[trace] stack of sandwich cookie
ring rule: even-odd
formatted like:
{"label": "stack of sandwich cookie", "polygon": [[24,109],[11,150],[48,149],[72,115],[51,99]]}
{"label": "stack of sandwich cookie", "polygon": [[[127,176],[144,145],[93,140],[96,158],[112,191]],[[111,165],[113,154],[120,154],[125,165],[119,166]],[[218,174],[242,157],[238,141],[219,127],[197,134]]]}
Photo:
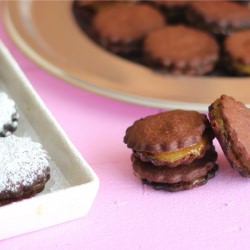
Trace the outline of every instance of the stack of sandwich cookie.
{"label": "stack of sandwich cookie", "polygon": [[126,146],[134,151],[131,156],[134,174],[145,182],[159,189],[165,189],[171,192],[190,189],[205,184],[207,180],[214,176],[218,167],[216,163],[217,157],[212,141],[214,137],[210,124],[206,116],[195,111],[173,110],[174,111],[164,112],[146,117],[137,121],[127,129],[124,138],[124,142],[128,145]]}

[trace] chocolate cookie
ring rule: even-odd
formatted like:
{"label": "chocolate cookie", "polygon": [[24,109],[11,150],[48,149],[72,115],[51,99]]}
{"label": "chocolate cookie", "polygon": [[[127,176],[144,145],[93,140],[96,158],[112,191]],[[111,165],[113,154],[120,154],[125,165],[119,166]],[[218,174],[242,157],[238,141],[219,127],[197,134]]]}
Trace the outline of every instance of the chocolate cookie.
{"label": "chocolate cookie", "polygon": [[243,176],[250,177],[250,137],[249,133],[250,121],[250,110],[242,103],[227,95],[223,95],[209,106],[209,116],[212,128],[220,144],[223,151],[231,166],[235,169]]}
{"label": "chocolate cookie", "polygon": [[133,149],[132,158],[134,172],[138,178],[145,179],[151,183],[165,183],[166,189],[174,191],[187,189],[195,186],[194,183],[204,184],[209,171],[215,172],[217,168],[215,162],[217,158],[217,154],[214,150],[212,141],[214,137],[208,120],[206,116],[195,111],[173,110],[174,111],[164,112],[146,117],[139,120],[135,121],[133,125],[128,128],[124,137],[124,141],[127,145],[127,147]]}
{"label": "chocolate cookie", "polygon": [[29,138],[11,135],[4,138],[0,138],[0,206],[16,201],[31,197],[40,192],[44,189],[45,183],[49,180],[50,176],[50,169],[48,160],[48,156],[46,152],[39,143],[34,142]]}
{"label": "chocolate cookie", "polygon": [[150,6],[146,4],[117,4],[99,12],[94,16],[92,24],[96,40],[100,45],[109,50],[115,53],[127,55],[138,50],[140,42],[141,42],[145,35],[149,32],[162,27],[165,25],[165,19],[163,15],[157,9]]}
{"label": "chocolate cookie", "polygon": [[236,32],[233,33],[225,39],[224,44],[225,60],[225,67],[229,69],[229,70],[241,75],[250,75],[250,29],[240,31]]}
{"label": "chocolate cookie", "polygon": [[195,1],[189,5],[189,8],[187,16],[188,19],[191,24],[207,30],[215,34],[221,35],[225,35],[230,33],[234,31],[250,27],[250,11],[248,7],[234,2],[228,1]]}
{"label": "chocolate cookie", "polygon": [[146,37],[143,46],[144,55],[148,64],[152,67],[160,70],[174,74],[201,75],[209,72],[214,68],[219,56],[219,48],[215,39],[205,32],[181,25],[172,25],[149,33]]}
{"label": "chocolate cookie", "polygon": [[0,92],[0,137],[4,137],[9,135],[13,133],[17,128],[18,124],[18,120],[19,116],[17,112],[15,102],[10,98],[9,98],[7,94],[3,92]]}

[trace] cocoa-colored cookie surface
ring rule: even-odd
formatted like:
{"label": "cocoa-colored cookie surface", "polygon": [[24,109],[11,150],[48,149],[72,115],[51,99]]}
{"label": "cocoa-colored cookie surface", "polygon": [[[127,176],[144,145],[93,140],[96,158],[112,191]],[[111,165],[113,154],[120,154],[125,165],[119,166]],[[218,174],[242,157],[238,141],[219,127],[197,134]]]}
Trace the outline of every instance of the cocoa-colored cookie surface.
{"label": "cocoa-colored cookie surface", "polygon": [[200,30],[182,25],[172,25],[152,32],[147,35],[144,41],[143,49],[146,60],[151,66],[173,74],[180,74],[199,75],[207,73],[213,69],[218,58],[219,48],[215,39],[205,32]]}
{"label": "cocoa-colored cookie surface", "polygon": [[97,40],[101,45],[110,50],[116,53],[124,53],[128,52],[133,49],[136,43],[142,40],[147,33],[153,30],[163,27],[165,24],[165,17],[157,9],[150,6],[151,5],[143,4],[138,5],[136,4],[117,4],[101,11],[96,14],[93,20],[92,25],[96,35]]}
{"label": "cocoa-colored cookie surface", "polygon": [[192,24],[208,30],[216,34],[227,34],[237,30],[245,28],[250,27],[250,11],[248,7],[231,1],[194,1],[189,7],[188,19]]}
{"label": "cocoa-colored cookie surface", "polygon": [[209,115],[211,123],[212,128],[228,160],[232,167],[238,171],[241,175],[250,177],[250,135],[249,131],[250,125],[250,110],[242,103],[227,95],[223,95],[209,106]]}
{"label": "cocoa-colored cookie surface", "polygon": [[215,164],[213,168],[207,172],[208,173],[204,176],[196,179],[190,182],[169,183],[165,183],[148,181],[147,179],[143,179],[142,182],[151,186],[155,189],[158,190],[165,190],[171,192],[175,192],[189,190],[206,184],[210,179],[215,177],[216,171],[218,170],[218,166]]}
{"label": "cocoa-colored cookie surface", "polygon": [[205,132],[210,129],[209,121],[205,115],[195,111],[177,110],[172,110],[145,117],[134,122],[134,124],[128,128],[127,128],[124,140],[128,147],[140,151],[156,152],[167,151],[171,151],[176,150],[190,146],[198,142],[202,139]]}

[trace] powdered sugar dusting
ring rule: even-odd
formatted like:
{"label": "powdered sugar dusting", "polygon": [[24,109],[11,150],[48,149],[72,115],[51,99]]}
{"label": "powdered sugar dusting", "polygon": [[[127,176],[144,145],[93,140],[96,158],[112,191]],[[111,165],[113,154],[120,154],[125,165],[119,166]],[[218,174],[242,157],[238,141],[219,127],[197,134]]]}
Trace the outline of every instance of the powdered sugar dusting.
{"label": "powdered sugar dusting", "polygon": [[6,133],[6,135],[8,135],[12,132],[8,131],[6,131],[5,130],[4,126],[7,124],[11,124],[15,129],[17,126],[17,115],[15,101],[10,98],[9,98],[7,94],[3,92],[0,92],[0,131],[5,131]]}
{"label": "powdered sugar dusting", "polygon": [[22,188],[26,189],[30,187],[36,183],[40,180],[45,180],[45,178],[49,172],[49,165],[47,152],[43,149],[40,143],[34,142],[28,137],[18,137],[13,135],[7,136],[9,137],[0,138],[0,193],[15,193]]}

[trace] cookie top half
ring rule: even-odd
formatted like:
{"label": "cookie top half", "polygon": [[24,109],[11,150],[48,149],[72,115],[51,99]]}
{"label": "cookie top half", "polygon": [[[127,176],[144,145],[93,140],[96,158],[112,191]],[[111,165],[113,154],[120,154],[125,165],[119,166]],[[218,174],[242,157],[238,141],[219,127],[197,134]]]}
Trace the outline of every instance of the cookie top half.
{"label": "cookie top half", "polygon": [[168,151],[172,151],[188,147],[197,143],[201,141],[205,133],[210,131],[210,126],[206,115],[200,113],[195,111],[177,110],[173,110],[166,112],[162,112],[155,115],[148,116],[139,120],[135,121],[133,125],[126,129],[126,133],[124,137],[124,141],[127,145],[127,147],[137,151],[157,152]]}

